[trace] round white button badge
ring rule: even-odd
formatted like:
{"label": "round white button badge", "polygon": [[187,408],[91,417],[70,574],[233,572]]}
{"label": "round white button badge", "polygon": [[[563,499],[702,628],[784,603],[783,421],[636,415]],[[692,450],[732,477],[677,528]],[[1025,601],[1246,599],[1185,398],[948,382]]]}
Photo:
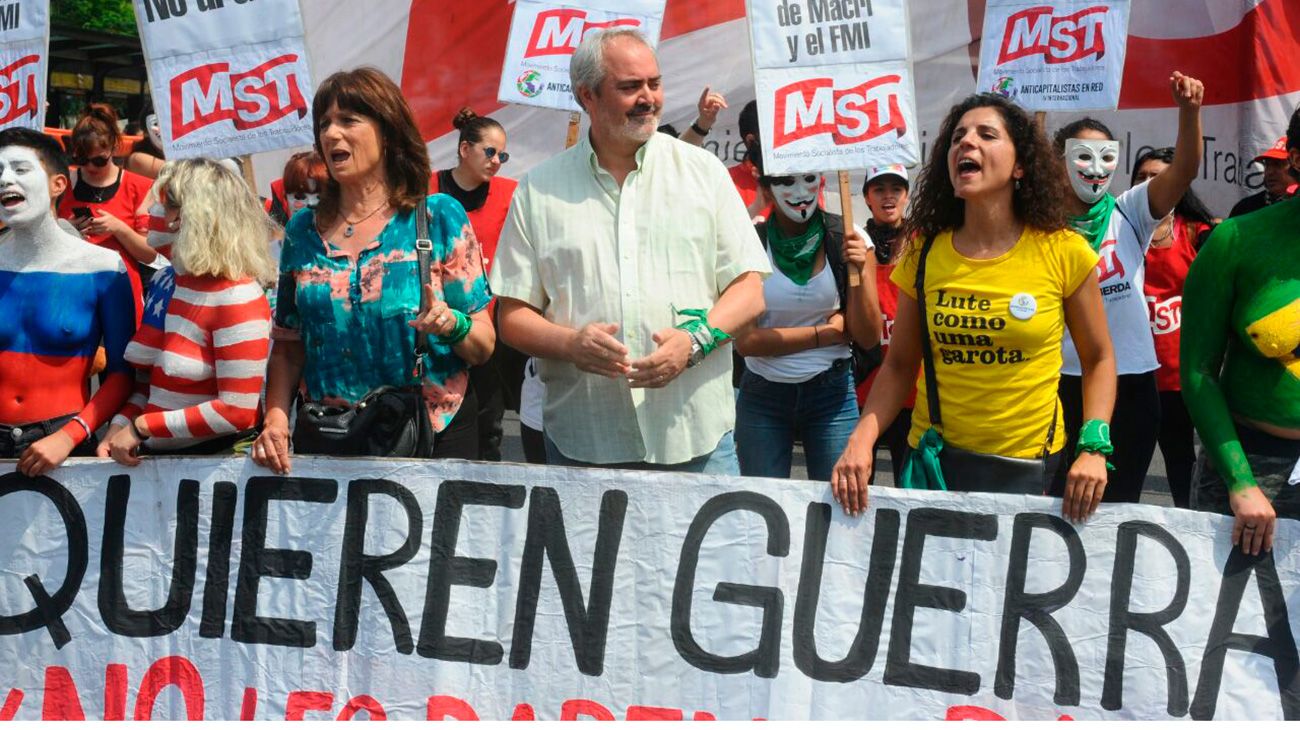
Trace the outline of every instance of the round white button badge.
{"label": "round white button badge", "polygon": [[1009,310],[1012,316],[1023,321],[1028,320],[1037,312],[1037,303],[1035,297],[1028,293],[1020,293],[1013,296],[1009,305]]}

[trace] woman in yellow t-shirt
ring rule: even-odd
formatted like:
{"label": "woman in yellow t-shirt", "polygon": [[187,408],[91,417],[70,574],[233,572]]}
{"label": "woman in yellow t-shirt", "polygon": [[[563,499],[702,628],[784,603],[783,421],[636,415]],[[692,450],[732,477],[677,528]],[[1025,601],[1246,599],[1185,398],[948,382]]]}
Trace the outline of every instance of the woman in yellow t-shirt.
{"label": "woman in yellow t-shirt", "polygon": [[[1067,323],[1083,364],[1084,416],[1098,424],[1097,437],[1087,441],[1069,468],[1062,514],[1079,521],[1094,512],[1106,485],[1108,438],[1105,427],[1115,402],[1116,369],[1095,272],[1098,257],[1083,239],[1068,229],[1063,164],[1028,114],[1000,96],[983,94],[969,97],[947,113],[931,157],[920,178],[903,236],[909,243],[892,277],[901,289],[891,345],[858,424],[832,474],[833,494],[850,515],[865,510],[874,443],[897,415],[923,362],[923,325],[915,284],[924,242],[933,238],[925,261],[924,312],[940,399],[942,443],[978,455],[1032,459],[1046,456],[1048,472],[1061,461],[1065,437],[1057,395],[1062,339]],[[923,437],[932,438],[925,378],[920,379],[909,444],[916,449]],[[948,487],[960,491],[995,491],[1000,485],[947,476]]]}

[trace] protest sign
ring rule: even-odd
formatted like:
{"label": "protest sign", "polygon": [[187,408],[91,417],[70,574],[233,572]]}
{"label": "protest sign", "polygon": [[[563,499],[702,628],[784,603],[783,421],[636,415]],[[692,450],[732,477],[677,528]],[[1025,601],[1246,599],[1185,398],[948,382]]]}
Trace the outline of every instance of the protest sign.
{"label": "protest sign", "polygon": [[611,28],[628,28],[641,32],[653,47],[658,44],[666,0],[586,0],[563,3],[520,0],[515,3],[498,92],[498,101],[577,112],[581,111],[570,90],[569,66],[572,55],[583,38],[590,32]]}
{"label": "protest sign", "polygon": [[0,127],[20,126],[38,130],[44,129],[49,36],[49,0],[11,0],[0,4]]}
{"label": "protest sign", "polygon": [[313,144],[310,104],[313,90],[304,43],[302,21],[297,0],[167,0],[135,0],[137,23],[149,73],[151,91],[162,132],[164,150],[168,159],[207,156],[219,158]]}
{"label": "protest sign", "polygon": [[905,3],[901,0],[755,0],[748,5],[755,83],[765,172],[770,175],[854,169],[891,164],[914,164],[920,160]]}
{"label": "protest sign", "polygon": [[1037,111],[1063,111],[1093,109],[1116,109],[1119,103],[1128,34],[1130,0],[1058,0],[1051,2],[1028,0],[989,0],[985,10],[977,87],[979,91],[997,93],[1012,99],[1025,108]]}
{"label": "protest sign", "polygon": [[1275,552],[1251,559],[1230,547],[1227,517],[1139,505],[1105,504],[1085,526],[1061,521],[1059,501],[1040,497],[872,490],[870,508],[861,518],[842,515],[824,483],[458,462],[300,458],[291,477],[275,476],[240,459],[149,459],[135,469],[81,459],[36,480],[9,471],[0,480],[0,719],[244,718],[533,719],[579,718],[816,719],[1300,718],[1293,601],[1300,579],[1297,523],[1280,520]]}

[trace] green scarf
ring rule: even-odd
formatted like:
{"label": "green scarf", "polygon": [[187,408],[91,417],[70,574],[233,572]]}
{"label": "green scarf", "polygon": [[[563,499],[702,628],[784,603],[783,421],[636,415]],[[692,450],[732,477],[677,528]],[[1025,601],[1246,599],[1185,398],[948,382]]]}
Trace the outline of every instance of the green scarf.
{"label": "green scarf", "polygon": [[1094,203],[1084,215],[1071,218],[1070,223],[1071,227],[1088,241],[1094,252],[1098,252],[1105,236],[1110,218],[1116,206],[1116,200],[1114,196],[1108,193]]}
{"label": "green scarf", "polygon": [[775,220],[769,219],[766,227],[768,247],[772,254],[773,260],[779,270],[796,284],[801,286],[806,284],[811,277],[814,264],[824,231],[822,216],[819,211],[810,221],[806,232],[787,238],[782,235]]}
{"label": "green scarf", "polygon": [[932,426],[921,437],[916,448],[909,453],[902,466],[899,474],[895,481],[895,485],[908,489],[948,491],[940,464],[939,455],[943,448],[943,438]]}

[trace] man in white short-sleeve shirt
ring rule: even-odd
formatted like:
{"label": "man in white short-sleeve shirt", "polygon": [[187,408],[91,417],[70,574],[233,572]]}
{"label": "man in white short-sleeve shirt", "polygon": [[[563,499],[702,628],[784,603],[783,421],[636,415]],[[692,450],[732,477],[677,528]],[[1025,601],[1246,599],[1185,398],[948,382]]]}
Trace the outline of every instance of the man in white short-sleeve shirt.
{"label": "man in white short-sleeve shirt", "polygon": [[663,100],[659,68],[653,50],[636,31],[612,30],[590,34],[575,52],[571,65],[572,89],[591,122],[591,132],[572,148],[536,167],[519,181],[489,279],[499,297],[499,323],[502,339],[538,359],[546,393],[544,419],[548,464],[647,467],[738,474],[732,435],[735,414],[730,343],[706,348],[708,337],[675,327],[691,318],[683,310],[707,311],[707,329],[732,334],[751,324],[763,310],[762,280],[771,269],[744,206],[723,165],[709,152],[656,132]]}

